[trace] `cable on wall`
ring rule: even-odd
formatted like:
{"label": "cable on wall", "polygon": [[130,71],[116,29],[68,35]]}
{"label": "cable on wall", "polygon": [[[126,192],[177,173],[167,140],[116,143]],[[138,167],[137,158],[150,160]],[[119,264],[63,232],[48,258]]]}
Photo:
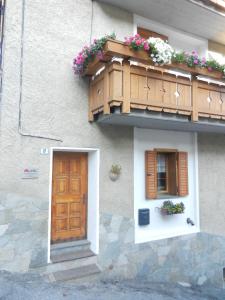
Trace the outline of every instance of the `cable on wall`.
{"label": "cable on wall", "polygon": [[1,103],[2,93],[2,85],[3,67],[3,50],[4,32],[4,22],[5,12],[6,0],[0,0],[0,44],[1,42],[0,47],[0,101]]}
{"label": "cable on wall", "polygon": [[92,41],[93,28],[93,24],[94,10],[94,0],[90,0],[92,1],[91,8],[91,17],[90,32],[90,42],[89,40],[90,46]]}
{"label": "cable on wall", "polygon": [[18,126],[18,133],[22,136],[30,137],[34,138],[50,140],[59,142],[63,142],[63,140],[62,139],[50,136],[47,136],[37,135],[29,133],[23,132],[22,127],[22,105],[23,95],[22,91],[23,85],[23,66],[24,46],[24,35],[25,11],[25,0],[22,0],[22,13],[21,32],[21,43],[20,62],[20,87],[19,106]]}

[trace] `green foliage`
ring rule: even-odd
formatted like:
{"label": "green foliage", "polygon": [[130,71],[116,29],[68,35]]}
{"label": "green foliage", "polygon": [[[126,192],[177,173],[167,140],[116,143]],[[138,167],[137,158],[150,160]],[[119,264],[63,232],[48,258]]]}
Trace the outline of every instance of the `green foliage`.
{"label": "green foliage", "polygon": [[206,66],[210,71],[210,69],[212,70],[216,70],[222,72],[224,71],[225,67],[225,65],[221,65],[215,60],[207,60],[206,62]]}
{"label": "green foliage", "polygon": [[174,52],[172,59],[173,62],[180,63],[185,63],[186,61],[186,59],[185,52]]}
{"label": "green foliage", "polygon": [[121,166],[117,164],[113,164],[111,167],[111,168],[110,172],[117,175],[120,175],[121,171]]}
{"label": "green foliage", "polygon": [[164,213],[169,214],[167,215],[178,214],[183,213],[185,209],[185,207],[183,203],[184,202],[182,202],[175,204],[171,201],[164,201],[163,204],[162,208],[161,206],[161,211]]}
{"label": "green foliage", "polygon": [[94,39],[93,43],[89,46],[84,46],[83,48],[78,54],[75,58],[73,62],[73,69],[75,73],[75,74],[82,75],[85,71],[89,63],[93,61],[96,56],[100,59],[104,58],[103,57],[103,48],[108,39],[115,39],[116,37],[115,33],[111,33],[113,34],[107,35],[99,39]]}
{"label": "green foliage", "polygon": [[[143,38],[138,34],[130,37],[125,37],[125,45],[128,45],[132,50],[136,51],[143,50],[149,53],[151,59],[155,65],[170,64],[171,62],[175,63],[184,64],[188,66],[193,68],[195,67],[206,68],[209,72],[214,71],[218,71],[225,75],[225,65],[221,65],[215,60],[208,60],[204,57],[199,56],[196,50],[194,50],[190,53],[182,51],[177,53],[170,45],[159,38],[155,38],[151,37],[147,40]],[[73,69],[75,73],[79,75],[83,75],[89,63],[93,61],[96,56],[100,60],[104,58],[103,48],[108,39],[115,39],[116,37],[115,33],[112,34],[103,37],[99,39],[94,39],[93,43],[89,47],[88,45],[84,46],[82,50],[78,54],[75,58],[73,62]]]}

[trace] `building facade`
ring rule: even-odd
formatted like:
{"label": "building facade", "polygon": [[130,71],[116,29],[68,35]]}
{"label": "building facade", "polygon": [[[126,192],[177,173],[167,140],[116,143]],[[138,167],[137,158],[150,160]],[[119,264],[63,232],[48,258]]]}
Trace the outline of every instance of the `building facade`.
{"label": "building facade", "polygon": [[[75,76],[72,69],[73,58],[83,46],[94,39],[115,32],[118,40],[136,33],[138,26],[166,36],[173,47],[187,51],[195,49],[203,55],[207,53],[210,44],[223,46],[196,32],[188,33],[163,19],[156,21],[129,6],[125,9],[116,6],[116,2],[105,3],[88,0],[48,1],[6,0],[4,14],[4,27],[1,100],[0,107],[0,150],[1,154],[0,209],[0,268],[8,271],[23,272],[36,270],[45,273],[64,270],[68,267],[60,261],[60,244],[70,243],[72,249],[75,245],[74,241],[89,241],[88,248],[95,256],[97,264],[105,276],[142,277],[155,281],[181,281],[201,284],[209,282],[219,286],[223,285],[225,238],[224,198],[225,152],[224,121],[214,124],[204,124],[197,128],[182,127],[179,122],[167,125],[142,125],[138,123],[116,124],[110,121],[88,122],[90,78]],[[168,193],[154,200],[146,199],[145,152],[156,150],[162,154],[158,167],[165,171],[164,159],[171,153],[187,153],[187,177],[188,192],[171,197]],[[160,208],[164,201],[172,199],[173,203],[184,202],[185,213],[171,216],[161,216]],[[141,227],[139,217],[140,209],[150,209],[150,223]],[[112,165],[118,165],[122,168],[118,180],[112,180],[109,175]],[[207,14],[205,9],[187,1],[182,1],[185,9],[185,4]],[[78,267],[77,258],[66,256],[71,266]],[[163,190],[166,184],[158,179],[158,184]],[[81,257],[84,265],[86,257]],[[189,218],[194,224],[187,223]]]}

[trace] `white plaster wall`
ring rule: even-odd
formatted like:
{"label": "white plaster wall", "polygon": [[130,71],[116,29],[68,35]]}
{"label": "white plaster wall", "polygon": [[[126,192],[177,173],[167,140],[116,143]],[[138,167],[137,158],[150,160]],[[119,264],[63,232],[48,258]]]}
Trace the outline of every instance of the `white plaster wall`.
{"label": "white plaster wall", "polygon": [[99,179],[100,155],[99,150],[90,150],[88,153],[88,211],[87,234],[87,238],[91,243],[91,250],[96,254],[100,253],[99,252]]}
{"label": "white plaster wall", "polygon": [[[195,137],[193,133],[165,131],[135,128],[134,133],[134,208],[135,230],[135,242],[138,243],[159,239],[176,236],[184,234],[196,232],[199,230],[198,203],[198,187],[196,186],[197,166],[196,144]],[[189,191],[189,195],[185,197],[175,197],[171,200],[175,203],[183,202],[186,208],[184,214],[168,216],[162,216],[158,209],[166,199],[147,200],[145,197],[145,150],[152,150],[155,148],[170,148],[188,152],[188,169]],[[144,226],[138,226],[138,208],[150,208],[150,225]],[[190,218],[195,222],[195,226],[187,225],[186,218]]]}

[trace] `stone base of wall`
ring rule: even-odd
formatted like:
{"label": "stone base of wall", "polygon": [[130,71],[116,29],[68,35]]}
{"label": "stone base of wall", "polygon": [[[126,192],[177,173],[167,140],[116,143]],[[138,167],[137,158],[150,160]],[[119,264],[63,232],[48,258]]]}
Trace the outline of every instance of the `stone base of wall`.
{"label": "stone base of wall", "polygon": [[[179,237],[139,244],[134,244],[134,220],[117,215],[105,214],[101,214],[100,225],[100,252],[98,258],[98,262],[103,271],[103,278],[142,278],[146,280],[157,282],[187,282],[200,285],[208,283],[219,287],[223,286],[223,269],[225,266],[225,237],[218,236],[205,233],[192,234]],[[24,272],[47,264],[48,222],[48,201],[42,199],[31,197],[26,197],[16,194],[0,192],[0,269],[15,272]]]}
{"label": "stone base of wall", "polygon": [[219,287],[223,287],[223,269],[225,266],[225,237],[202,233],[193,234],[141,244],[134,244],[134,225],[133,220],[119,216],[107,214],[101,214],[100,239],[100,246],[99,263],[105,272],[104,276],[115,278],[134,278],[136,277],[155,282],[187,282],[196,285],[200,285],[208,283]]}
{"label": "stone base of wall", "polygon": [[22,196],[22,195],[4,192],[0,192],[0,269],[15,272],[25,272],[32,268],[46,264],[47,260],[48,218],[48,201],[39,198]]}

